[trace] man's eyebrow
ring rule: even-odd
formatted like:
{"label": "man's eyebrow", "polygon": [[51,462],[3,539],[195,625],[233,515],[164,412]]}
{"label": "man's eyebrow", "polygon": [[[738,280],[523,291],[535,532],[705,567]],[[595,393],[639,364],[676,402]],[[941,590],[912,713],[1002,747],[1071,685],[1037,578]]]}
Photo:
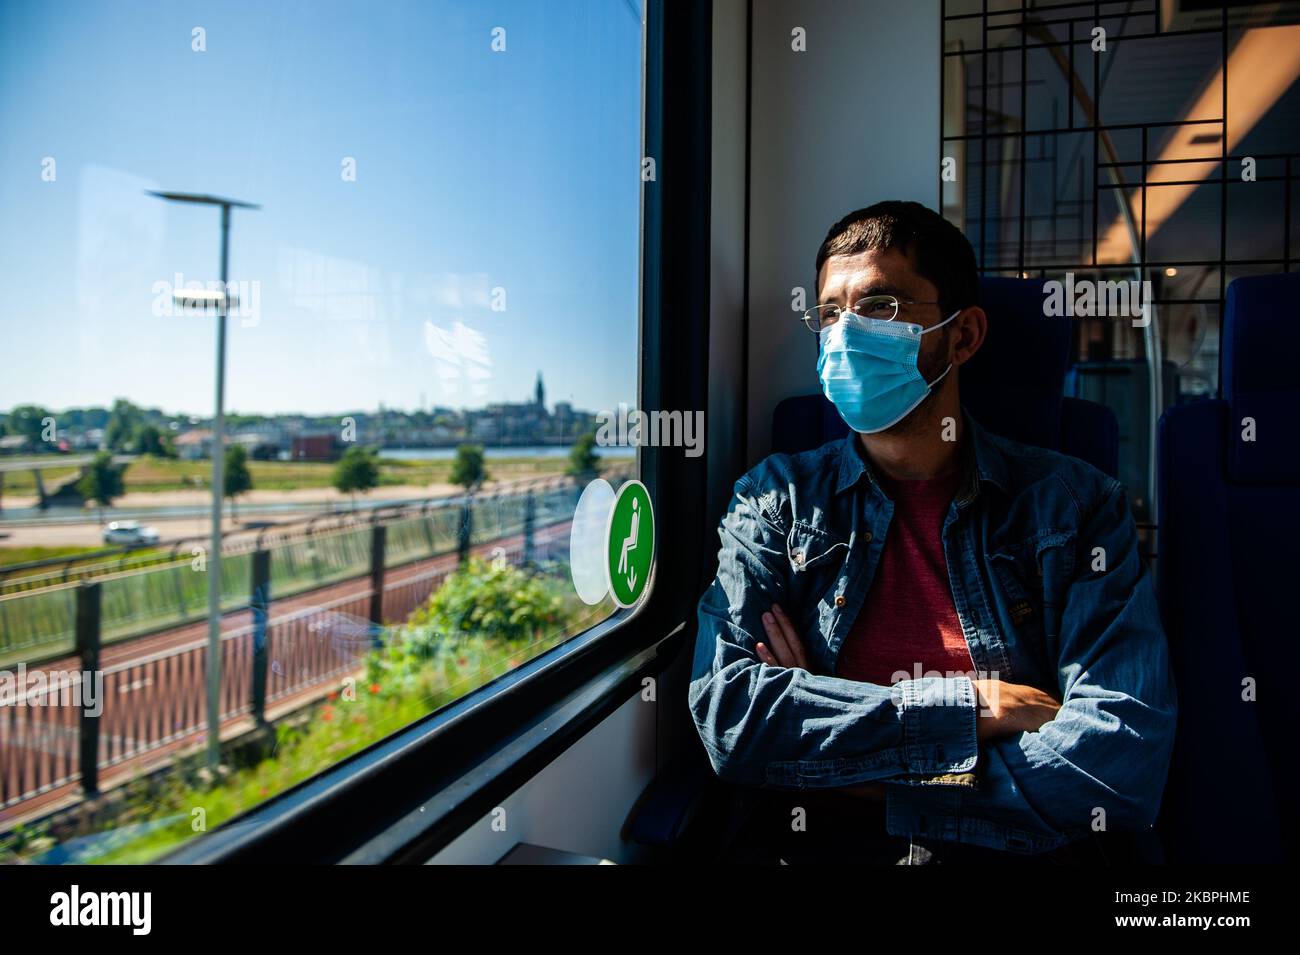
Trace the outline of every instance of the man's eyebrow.
{"label": "man's eyebrow", "polygon": [[855,287],[853,301],[866,297],[878,295],[891,295],[901,299],[908,297],[908,292],[896,286],[880,283],[876,283],[866,287]]}

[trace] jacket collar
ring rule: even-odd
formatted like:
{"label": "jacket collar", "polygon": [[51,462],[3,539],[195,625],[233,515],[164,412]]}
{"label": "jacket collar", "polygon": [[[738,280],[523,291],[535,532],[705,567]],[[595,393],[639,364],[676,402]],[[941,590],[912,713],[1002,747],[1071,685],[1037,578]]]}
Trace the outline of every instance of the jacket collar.
{"label": "jacket collar", "polygon": [[[989,483],[1006,493],[1008,486],[1007,464],[1001,449],[994,444],[989,435],[963,407],[966,465],[978,479],[978,484]],[[856,431],[851,431],[840,441],[839,470],[836,488],[837,495],[851,489],[865,474],[873,489],[881,491]],[[959,499],[971,497],[979,490],[968,482],[964,491],[959,493]]]}

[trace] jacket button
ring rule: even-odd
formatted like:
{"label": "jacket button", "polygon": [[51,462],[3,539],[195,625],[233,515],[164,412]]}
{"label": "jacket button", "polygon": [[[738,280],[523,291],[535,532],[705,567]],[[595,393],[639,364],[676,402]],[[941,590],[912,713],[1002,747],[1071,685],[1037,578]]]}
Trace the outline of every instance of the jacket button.
{"label": "jacket button", "polygon": [[835,605],[837,608],[841,608],[845,605],[846,601],[844,595],[837,595],[835,599]]}
{"label": "jacket button", "polygon": [[868,543],[874,538],[870,532],[866,532],[864,535],[864,541]]}

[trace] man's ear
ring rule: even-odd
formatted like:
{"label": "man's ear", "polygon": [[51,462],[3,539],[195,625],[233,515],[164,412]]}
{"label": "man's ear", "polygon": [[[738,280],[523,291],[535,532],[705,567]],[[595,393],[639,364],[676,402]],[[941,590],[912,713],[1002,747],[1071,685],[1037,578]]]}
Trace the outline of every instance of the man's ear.
{"label": "man's ear", "polygon": [[958,330],[954,338],[954,348],[952,359],[953,365],[960,366],[967,362],[977,352],[984,342],[987,331],[987,316],[979,306],[972,306],[962,310],[954,319],[953,323]]}

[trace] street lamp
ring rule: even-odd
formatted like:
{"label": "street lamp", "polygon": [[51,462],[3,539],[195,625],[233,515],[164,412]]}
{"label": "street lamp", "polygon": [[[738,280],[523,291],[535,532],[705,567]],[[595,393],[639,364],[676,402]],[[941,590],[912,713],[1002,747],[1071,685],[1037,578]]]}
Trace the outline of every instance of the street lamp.
{"label": "street lamp", "polygon": [[[199,194],[147,191],[150,195],[169,201],[219,206],[221,210],[220,293],[209,300],[217,312],[215,406],[212,441],[212,509],[211,540],[207,564],[209,637],[207,671],[207,753],[209,766],[215,768],[220,760],[221,611],[220,606],[221,587],[220,566],[222,543],[222,505],[224,477],[223,473],[224,387],[226,320],[229,311],[228,291],[228,251],[231,208],[259,209],[258,205],[236,200]],[[204,297],[175,290],[177,301],[187,300],[194,304],[201,304]]]}

